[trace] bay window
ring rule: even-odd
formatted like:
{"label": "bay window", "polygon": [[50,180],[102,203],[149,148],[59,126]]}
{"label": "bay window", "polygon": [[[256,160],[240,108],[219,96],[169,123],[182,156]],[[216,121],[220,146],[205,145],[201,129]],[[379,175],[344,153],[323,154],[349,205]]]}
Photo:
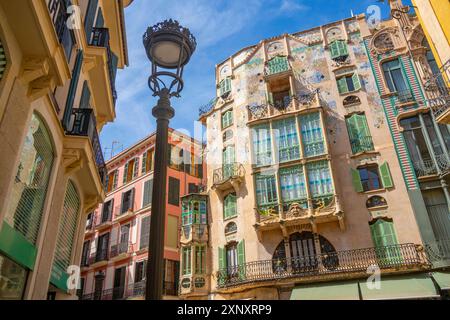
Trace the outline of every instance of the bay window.
{"label": "bay window", "polygon": [[252,130],[253,136],[253,142],[254,160],[256,166],[263,166],[272,164],[271,132],[269,124],[265,124],[256,127]]}
{"label": "bay window", "polygon": [[304,153],[305,157],[317,156],[325,153],[325,144],[324,137],[322,131],[322,127],[321,123],[320,114],[318,112],[299,116],[300,123],[302,139],[304,149]]}
{"label": "bay window", "polygon": [[295,166],[295,167],[280,169],[280,179],[282,198],[284,204],[290,204],[294,202],[298,202],[300,204],[305,208],[307,207],[307,194],[304,174],[303,170],[301,166]]}
{"label": "bay window", "polygon": [[278,202],[277,192],[276,181],[275,175],[258,174],[255,178],[256,192],[256,198],[259,209],[266,210],[272,207],[277,206]]}
{"label": "bay window", "polygon": [[278,158],[279,162],[284,162],[299,159],[300,157],[300,153],[299,142],[298,138],[295,118],[289,118],[287,119],[280,120],[274,123],[274,131],[275,139],[278,151]]}

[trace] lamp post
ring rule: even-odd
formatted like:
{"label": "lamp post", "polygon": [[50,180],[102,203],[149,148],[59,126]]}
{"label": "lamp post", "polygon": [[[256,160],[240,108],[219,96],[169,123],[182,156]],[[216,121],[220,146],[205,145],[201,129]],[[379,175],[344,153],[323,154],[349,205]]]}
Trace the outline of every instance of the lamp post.
{"label": "lamp post", "polygon": [[184,85],[182,77],[184,67],[189,61],[196,48],[196,42],[195,38],[188,29],[183,27],[175,20],[170,19],[148,28],[143,37],[143,43],[152,65],[151,74],[147,83],[154,96],[160,97],[152,112],[157,121],[156,142],[154,174],[154,184],[152,198],[151,219],[146,280],[146,300],[161,300],[163,291],[164,244],[166,200],[166,189],[168,158],[168,132],[169,120],[174,117],[175,112],[170,103],[170,97],[179,97]]}

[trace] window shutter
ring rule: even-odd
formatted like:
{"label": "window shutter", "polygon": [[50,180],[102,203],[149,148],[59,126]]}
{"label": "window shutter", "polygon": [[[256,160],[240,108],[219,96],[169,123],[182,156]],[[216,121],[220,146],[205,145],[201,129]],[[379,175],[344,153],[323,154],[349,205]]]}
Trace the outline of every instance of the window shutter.
{"label": "window shutter", "polygon": [[140,243],[140,249],[142,249],[148,247],[149,238],[150,230],[151,216],[147,216],[143,218],[142,217],[141,224]]}
{"label": "window shutter", "polygon": [[393,186],[393,182],[389,167],[388,163],[386,162],[380,166],[380,172],[382,181],[385,188],[392,188]]}
{"label": "window shutter", "polygon": [[89,45],[90,43],[92,31],[94,25],[95,15],[97,11],[98,4],[98,0],[89,0],[89,2],[85,18],[85,28],[86,38]]}
{"label": "window shutter", "polygon": [[123,184],[126,184],[127,182],[128,171],[129,163],[126,163],[125,167],[124,165],[123,178]]}
{"label": "window shutter", "polygon": [[89,87],[87,81],[84,81],[83,85],[82,94],[81,96],[79,108],[87,109],[91,108],[90,103],[90,99],[91,95]]}
{"label": "window shutter", "polygon": [[5,71],[7,62],[5,50],[4,49],[1,42],[0,43],[0,80],[2,79],[4,71]]}
{"label": "window shutter", "polygon": [[330,46],[331,58],[333,59],[339,57],[338,41],[335,41],[330,44]]}
{"label": "window shutter", "polygon": [[346,77],[343,77],[337,80],[338,89],[339,93],[343,94],[349,91],[348,90],[348,89],[346,81]]}
{"label": "window shutter", "polygon": [[143,203],[143,207],[145,207],[151,204],[152,200],[153,181],[153,179],[146,181],[144,185],[144,190]]}
{"label": "window shutter", "polygon": [[348,55],[348,52],[347,45],[344,40],[335,41],[337,42],[337,43],[339,54],[339,56],[344,56]]}
{"label": "window shutter", "polygon": [[363,188],[359,173],[360,172],[356,169],[351,168],[351,172],[353,184],[356,192],[363,192]]}
{"label": "window shutter", "polygon": [[352,76],[352,81],[354,85],[355,91],[361,89],[361,85],[358,73],[355,72]]}
{"label": "window shutter", "polygon": [[243,240],[238,244],[237,248],[238,260],[238,265],[242,265],[245,264],[245,240]]}
{"label": "window shutter", "polygon": [[274,103],[273,94],[270,92],[268,92],[267,96],[268,104],[270,105],[274,105]]}
{"label": "window shutter", "polygon": [[51,280],[53,284],[66,291],[67,287],[66,281],[61,276],[67,272],[67,269],[71,263],[73,245],[75,238],[77,228],[80,205],[80,200],[74,184],[70,181],[69,181],[66,192],[64,201],[63,210],[58,232],[57,239],[52,268]]}
{"label": "window shutter", "polygon": [[110,205],[108,209],[109,209],[108,214],[109,214],[108,219],[111,219],[112,217],[113,210],[114,206],[114,198],[110,200]]}
{"label": "window shutter", "polygon": [[238,271],[239,277],[242,281],[245,277],[245,273],[246,271],[245,264],[245,243],[243,239],[238,245],[237,247],[238,263]]}
{"label": "window shutter", "polygon": [[225,248],[221,247],[219,247],[218,250],[219,266],[219,270],[222,270],[226,268],[226,253]]}
{"label": "window shutter", "polygon": [[118,185],[118,177],[119,171],[117,170],[115,170],[114,174],[113,189],[116,189]]}
{"label": "window shutter", "polygon": [[146,171],[147,169],[147,158],[148,154],[147,153],[149,152],[145,152],[143,155],[142,160],[142,166],[141,173],[144,174],[148,171]]}
{"label": "window shutter", "polygon": [[131,191],[130,199],[129,208],[130,210],[134,210],[135,193],[135,189],[134,187]]}
{"label": "window shutter", "polygon": [[136,157],[134,160],[133,174],[133,178],[136,178],[138,176],[139,168],[139,157]]}
{"label": "window shutter", "polygon": [[83,50],[78,50],[74,68],[72,72],[72,76],[67,97],[63,118],[63,125],[66,129],[68,127],[72,115],[72,111],[73,107],[78,83],[82,65],[83,61]]}

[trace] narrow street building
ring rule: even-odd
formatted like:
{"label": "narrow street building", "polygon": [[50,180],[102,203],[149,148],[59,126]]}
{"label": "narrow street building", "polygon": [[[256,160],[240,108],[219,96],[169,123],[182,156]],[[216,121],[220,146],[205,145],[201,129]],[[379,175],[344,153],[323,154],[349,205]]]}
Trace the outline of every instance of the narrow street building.
{"label": "narrow street building", "polygon": [[[156,134],[152,134],[114,157],[107,162],[107,183],[106,198],[102,205],[88,215],[81,260],[81,286],[78,293],[82,300],[103,300],[142,299],[145,292],[151,212]],[[203,173],[202,152],[202,144],[184,134],[171,130],[169,134],[170,162],[168,169],[165,226],[165,243],[164,258],[165,262],[164,281],[164,295],[166,299],[178,297],[178,292],[180,251],[178,234],[180,229],[182,206],[180,196],[200,191]]]}

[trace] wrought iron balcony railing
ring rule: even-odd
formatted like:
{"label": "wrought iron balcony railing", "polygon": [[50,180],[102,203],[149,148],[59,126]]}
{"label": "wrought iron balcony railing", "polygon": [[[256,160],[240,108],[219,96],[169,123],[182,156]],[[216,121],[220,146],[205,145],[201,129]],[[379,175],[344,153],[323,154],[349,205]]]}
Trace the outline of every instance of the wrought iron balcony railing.
{"label": "wrought iron balcony railing", "polygon": [[424,85],[427,95],[427,99],[430,106],[436,118],[438,118],[447,111],[450,107],[450,60],[448,60],[440,69],[438,73],[433,75],[433,77],[427,81]]}
{"label": "wrought iron balcony railing", "polygon": [[103,250],[98,250],[98,251],[92,254],[91,254],[89,263],[91,265],[95,263],[108,260],[109,256],[109,250],[107,249],[101,249]]}
{"label": "wrought iron balcony railing", "polygon": [[63,47],[66,55],[67,61],[70,61],[71,53],[73,47],[75,43],[75,38],[73,30],[69,29],[67,26],[67,21],[69,20],[70,16],[67,9],[68,5],[70,5],[70,1],[64,0],[48,0],[48,6],[49,12],[53,23],[58,40]]}
{"label": "wrought iron balcony railing", "polygon": [[224,164],[221,168],[214,170],[213,177],[213,184],[221,184],[232,178],[240,178],[244,177],[245,173],[245,170],[242,164],[238,163],[234,163],[230,164]]}
{"label": "wrought iron balcony railing", "polygon": [[367,151],[373,151],[374,149],[374,145],[371,136],[363,136],[365,137],[360,137],[357,139],[351,139],[350,142],[352,150],[352,153],[355,154]]}
{"label": "wrought iron balcony railing", "polygon": [[199,109],[199,117],[201,117],[206,114],[210,112],[214,107],[218,99],[219,98],[213,98],[213,99],[209,101],[206,105],[201,106]]}
{"label": "wrought iron balcony railing", "polygon": [[[449,265],[450,265],[450,239],[446,239],[448,240],[439,240],[432,243],[425,244],[425,248],[427,256],[430,261],[433,265],[436,264],[444,262]],[[448,210],[447,204],[442,206],[446,206],[442,210]]]}
{"label": "wrought iron balcony railing", "polygon": [[106,167],[101,146],[99,137],[96,126],[96,119],[92,109],[85,109],[80,108],[72,110],[72,114],[68,125],[66,129],[66,134],[76,136],[84,136],[89,137],[94,155],[96,163],[101,180],[102,184],[105,185],[106,175],[107,177]]}
{"label": "wrought iron balcony railing", "polygon": [[127,253],[131,253],[133,250],[133,246],[131,242],[124,242],[122,243],[121,243],[111,246],[110,257],[113,258],[119,255]]}
{"label": "wrought iron balcony railing", "polygon": [[111,50],[110,44],[110,40],[109,29],[105,28],[93,28],[91,45],[94,46],[103,47],[107,49],[108,63],[108,67],[110,82],[111,91],[113,99],[115,105],[117,98],[117,93],[115,85],[115,80],[116,66],[113,65],[113,54]]}
{"label": "wrought iron balcony railing", "polygon": [[417,161],[412,164],[415,170],[417,177],[422,177],[431,175],[435,175],[439,173],[443,176],[449,173],[450,169],[450,155],[446,154],[435,154],[436,164],[433,159],[429,158],[423,159],[421,161]]}
{"label": "wrought iron balcony railing", "polygon": [[365,275],[369,267],[376,265],[382,270],[391,269],[397,269],[428,268],[430,265],[428,260],[422,247],[414,244],[400,244],[390,246],[342,251],[312,256],[294,257],[288,260],[284,259],[255,261],[224,269],[217,272],[218,288],[224,288],[249,283],[253,283],[261,281],[270,281],[282,279],[305,277],[311,278],[324,279],[331,275],[335,277],[340,274],[347,277],[353,273],[357,275],[361,274]]}

